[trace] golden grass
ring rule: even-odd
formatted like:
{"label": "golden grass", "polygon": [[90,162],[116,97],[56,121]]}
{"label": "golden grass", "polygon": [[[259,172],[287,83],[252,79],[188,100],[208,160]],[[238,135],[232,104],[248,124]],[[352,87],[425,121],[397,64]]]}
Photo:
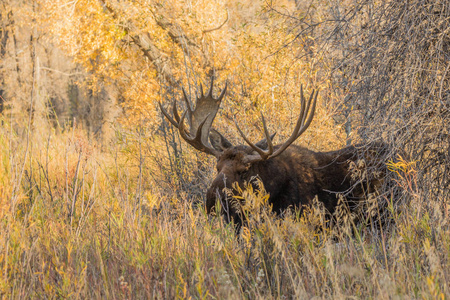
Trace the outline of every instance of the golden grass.
{"label": "golden grass", "polygon": [[75,298],[140,299],[145,298],[168,299],[178,298],[223,299],[255,298],[266,299],[350,298],[403,299],[444,299],[449,296],[450,268],[450,234],[448,214],[439,204],[424,206],[410,181],[414,180],[413,163],[391,164],[389,168],[400,175],[398,183],[411,197],[411,202],[393,213],[395,223],[389,232],[374,235],[366,228],[354,227],[354,233],[333,235],[327,230],[317,231],[315,225],[321,222],[314,214],[307,214],[299,220],[294,214],[288,214],[282,219],[274,217],[264,202],[265,194],[248,192],[252,204],[244,209],[248,214],[248,225],[237,237],[232,226],[224,224],[220,218],[208,218],[201,208],[188,202],[182,191],[169,190],[170,185],[155,187],[155,178],[165,176],[149,157],[147,152],[139,154],[140,145],[120,143],[121,137],[109,146],[100,147],[92,143],[81,130],[74,129],[64,133],[31,134],[28,140],[16,137],[5,124],[0,130],[0,292],[2,298]]}

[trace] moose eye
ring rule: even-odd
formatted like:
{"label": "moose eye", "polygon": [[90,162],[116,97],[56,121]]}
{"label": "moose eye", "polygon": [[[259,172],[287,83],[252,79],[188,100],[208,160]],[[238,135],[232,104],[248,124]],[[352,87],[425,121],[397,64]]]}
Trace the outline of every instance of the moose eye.
{"label": "moose eye", "polygon": [[250,169],[251,165],[249,164],[243,164],[245,165],[241,165],[239,168],[238,172],[240,175],[244,175],[248,173]]}

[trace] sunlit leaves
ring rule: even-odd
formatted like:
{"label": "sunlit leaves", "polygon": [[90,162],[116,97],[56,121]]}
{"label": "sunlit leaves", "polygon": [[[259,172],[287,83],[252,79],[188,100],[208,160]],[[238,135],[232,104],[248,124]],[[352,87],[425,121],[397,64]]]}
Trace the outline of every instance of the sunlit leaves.
{"label": "sunlit leaves", "polygon": [[[166,2],[150,1],[99,1],[83,0],[71,2],[41,0],[41,6],[54,38],[89,74],[88,84],[95,91],[100,91],[103,85],[112,85],[118,90],[125,113],[124,124],[132,126],[145,121],[152,129],[158,122],[155,101],[171,102],[173,96],[177,97],[180,87],[190,85],[195,91],[195,85],[209,80],[209,75],[215,73],[218,85],[226,80],[229,84],[228,97],[223,106],[223,111],[227,116],[233,111],[242,113],[247,126],[257,123],[258,111],[270,111],[269,119],[277,120],[274,128],[281,138],[290,133],[280,129],[292,122],[292,113],[298,106],[299,83],[305,83],[305,89],[320,87],[314,63],[317,59],[298,60],[298,52],[290,41],[297,39],[289,29],[291,24],[287,15],[274,13],[274,8],[285,12],[294,11],[295,7],[288,1],[282,1],[275,5],[263,2],[206,1],[202,0],[184,2],[170,1]],[[230,120],[216,120],[217,128],[227,127]],[[327,116],[321,110],[318,116]],[[299,40],[295,43],[312,43]],[[169,92],[176,87],[175,94]]]}

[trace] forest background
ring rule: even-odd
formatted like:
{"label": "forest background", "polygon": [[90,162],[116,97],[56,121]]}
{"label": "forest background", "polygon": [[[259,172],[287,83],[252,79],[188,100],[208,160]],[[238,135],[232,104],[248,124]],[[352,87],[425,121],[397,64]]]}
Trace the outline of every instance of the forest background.
{"label": "forest background", "polygon": [[[56,0],[3,0],[0,9],[0,296],[7,298],[265,298],[409,298],[444,299],[450,296],[450,231],[449,227],[450,135],[450,4],[449,0],[343,1],[250,1]],[[214,175],[214,159],[189,148],[160,114],[158,101],[167,107],[176,99],[181,101],[181,86],[194,99],[200,83],[208,87],[211,76],[215,76],[215,92],[228,83],[227,95],[214,125],[235,144],[240,143],[233,119],[255,140],[262,136],[260,111],[280,142],[290,135],[299,109],[300,84],[308,92],[320,89],[319,103],[313,123],[297,143],[318,151],[333,150],[351,144],[383,140],[391,149],[383,162],[389,167],[389,181],[379,198],[388,205],[391,226],[382,230],[356,225],[349,231],[331,232],[314,230],[321,220],[319,212],[304,215],[300,220],[289,214],[283,219],[274,217],[263,203],[266,195],[245,191],[254,202],[249,223],[238,236],[223,220],[206,216],[203,208],[204,192]]]}

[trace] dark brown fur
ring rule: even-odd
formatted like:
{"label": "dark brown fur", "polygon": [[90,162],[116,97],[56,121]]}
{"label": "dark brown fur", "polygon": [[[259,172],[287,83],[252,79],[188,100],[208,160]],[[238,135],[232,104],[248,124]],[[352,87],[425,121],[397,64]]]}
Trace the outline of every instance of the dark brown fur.
{"label": "dark brown fur", "polygon": [[[254,152],[250,147],[240,145],[227,148],[218,159],[217,166],[218,173],[207,192],[206,209],[208,213],[212,212],[218,198],[221,198],[222,212],[228,221],[232,220],[239,225],[242,221],[237,211],[233,209],[227,199],[224,188],[231,189],[233,183],[237,182],[241,187],[253,177],[258,176],[264,184],[265,189],[270,195],[269,201],[275,212],[280,213],[290,207],[301,209],[305,206],[310,206],[316,196],[330,214],[333,214],[338,203],[338,194],[343,194],[351,211],[355,203],[365,196],[361,188],[352,180],[349,168],[350,164],[359,158],[358,151],[353,145],[336,151],[326,152],[315,152],[299,146],[292,145],[279,156],[251,164],[246,164],[242,161],[245,156]],[[375,151],[379,151],[380,145],[371,148]],[[373,187],[377,182],[369,182],[369,186]]]}

